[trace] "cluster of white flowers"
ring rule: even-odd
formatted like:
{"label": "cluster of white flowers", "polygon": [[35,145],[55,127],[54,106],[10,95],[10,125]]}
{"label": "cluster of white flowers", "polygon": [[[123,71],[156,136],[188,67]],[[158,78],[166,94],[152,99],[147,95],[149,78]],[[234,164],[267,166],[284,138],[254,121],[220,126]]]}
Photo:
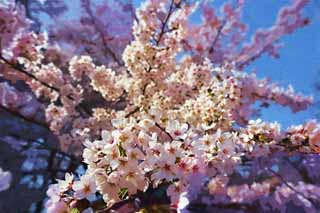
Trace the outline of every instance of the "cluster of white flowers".
{"label": "cluster of white flowers", "polygon": [[[97,139],[86,138],[84,143],[83,160],[88,167],[84,176],[78,181],[72,181],[71,175],[58,183],[60,196],[57,206],[61,200],[67,203],[71,200],[90,200],[93,192],[99,192],[108,207],[124,198],[157,187],[161,184],[168,184],[167,193],[173,205],[178,203],[181,194],[190,187],[190,175],[202,173],[212,178],[207,187],[211,194],[226,194],[236,202],[241,202],[241,199],[253,200],[256,195],[260,195],[269,190],[270,185],[254,184],[228,188],[229,177],[245,156],[250,159],[268,155],[273,150],[282,150],[287,146],[296,146],[292,144],[284,144],[288,134],[280,130],[279,124],[259,121],[248,121],[253,112],[250,107],[258,100],[268,102],[273,101],[290,106],[295,110],[298,105],[301,109],[310,103],[311,99],[293,95],[292,89],[285,90],[275,85],[271,85],[265,80],[258,80],[256,76],[238,71],[232,63],[217,67],[207,58],[201,63],[189,56],[183,56],[178,64],[176,57],[181,51],[180,45],[187,34],[187,15],[191,14],[195,6],[181,6],[182,1],[173,1],[168,7],[163,0],[146,2],[138,11],[139,22],[133,28],[135,39],[124,51],[123,58],[127,72],[118,74],[103,66],[97,67],[86,57],[72,59],[70,66],[71,76],[79,81],[85,73],[91,80],[91,86],[107,99],[116,100],[125,91],[128,104],[124,110],[108,112],[102,109],[96,109],[96,120],[108,119],[108,125],[100,126],[103,130]],[[311,133],[317,136],[318,128],[314,127]],[[314,146],[317,144],[307,144],[304,146]],[[236,128],[235,124],[244,125]],[[244,197],[240,193],[247,193]],[[170,11],[164,16],[166,10]]]}
{"label": "cluster of white flowers", "polygon": [[[172,204],[176,205],[191,185],[190,176],[201,173],[208,178],[207,190],[209,194],[228,196],[232,202],[251,201],[277,187],[279,183],[229,185],[230,178],[244,158],[251,160],[268,155],[275,151],[292,150],[308,153],[320,153],[320,126],[314,121],[282,131],[278,123],[270,123],[259,120],[251,120],[256,102],[260,101],[266,106],[271,102],[290,107],[294,112],[304,109],[312,102],[311,98],[295,94],[292,88],[284,89],[264,79],[260,80],[255,74],[247,74],[239,70],[242,61],[252,54],[243,56],[235,54],[235,50],[220,50],[222,45],[218,40],[219,34],[226,34],[234,28],[241,34],[246,29],[237,19],[241,13],[227,5],[223,7],[224,12],[233,22],[228,22],[223,30],[222,21],[217,18],[213,11],[207,8],[204,15],[208,18],[202,26],[192,28],[188,19],[199,4],[180,0],[148,0],[137,11],[137,19],[133,26],[133,40],[123,51],[122,60],[116,60],[117,65],[104,65],[92,56],[75,56],[62,66],[58,63],[51,62],[42,52],[47,45],[47,38],[45,34],[28,33],[14,38],[10,48],[13,54],[12,62],[3,58],[0,63],[22,72],[20,77],[28,84],[35,94],[46,102],[45,115],[51,129],[59,138],[62,151],[71,153],[75,156],[80,157],[87,166],[85,174],[77,178],[67,173],[64,180],[50,186],[48,193],[49,199],[46,205],[48,212],[70,211],[82,202],[90,202],[101,197],[108,207],[123,199],[162,185],[167,185],[167,194],[171,199]],[[0,190],[7,189],[12,175],[0,170]],[[0,19],[6,27],[0,30],[0,34],[9,40],[11,33],[7,21]],[[83,1],[83,6],[90,15],[90,1]],[[116,59],[116,54],[105,44],[106,51]],[[239,45],[233,36],[231,47],[237,49]],[[55,54],[51,49],[46,53],[54,58]],[[8,15],[4,9],[0,7],[0,12]],[[239,8],[243,6],[243,1],[238,1]],[[212,39],[209,32],[218,37]],[[90,204],[85,211],[90,212]],[[228,60],[238,58],[237,62]],[[193,35],[197,31],[200,35]]]}

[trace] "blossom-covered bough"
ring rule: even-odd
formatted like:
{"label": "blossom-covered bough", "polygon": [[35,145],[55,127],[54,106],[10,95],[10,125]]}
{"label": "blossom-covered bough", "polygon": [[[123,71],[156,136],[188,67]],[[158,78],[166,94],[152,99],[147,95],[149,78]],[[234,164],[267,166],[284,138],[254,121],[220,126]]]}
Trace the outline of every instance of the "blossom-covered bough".
{"label": "blossom-covered bough", "polygon": [[[85,14],[81,22],[85,29],[82,35],[56,28],[48,34],[29,31],[30,21],[24,16],[23,9],[12,3],[0,5],[0,25],[1,47],[0,63],[2,78],[8,80],[0,84],[1,107],[27,120],[45,125],[41,116],[36,116],[38,109],[44,109],[47,126],[59,139],[61,151],[81,161],[86,168],[85,173],[78,177],[74,174],[66,173],[64,179],[50,185],[47,194],[49,198],[45,206],[48,212],[83,211],[107,212],[114,209],[120,212],[174,210],[184,212],[193,211],[204,212],[230,210],[241,210],[245,212],[282,211],[295,207],[312,213],[320,208],[320,192],[318,166],[320,147],[320,125],[315,120],[283,131],[278,123],[270,123],[259,120],[251,120],[256,111],[254,104],[260,101],[264,107],[274,103],[289,107],[295,112],[306,109],[312,102],[312,98],[295,93],[290,85],[287,89],[243,71],[246,65],[265,53],[278,58],[280,37],[308,24],[308,19],[302,17],[302,10],[308,0],[295,0],[280,11],[275,25],[271,29],[257,31],[250,44],[243,44],[247,27],[240,19],[244,1],[239,0],[222,5],[220,14],[206,2],[179,0],[151,0],[144,2],[134,15],[131,4],[114,3],[121,12],[113,14],[123,25],[119,27],[112,25],[113,32],[105,33],[106,25],[97,17],[110,10],[110,6],[96,6],[96,12],[88,0],[82,0],[82,4]],[[10,84],[18,80],[24,81],[36,97],[24,95]],[[204,17],[200,25],[189,23],[190,15],[199,10]],[[68,44],[78,48],[64,51]],[[124,20],[123,11],[131,14]],[[93,34],[97,35],[89,43],[88,38]]]}

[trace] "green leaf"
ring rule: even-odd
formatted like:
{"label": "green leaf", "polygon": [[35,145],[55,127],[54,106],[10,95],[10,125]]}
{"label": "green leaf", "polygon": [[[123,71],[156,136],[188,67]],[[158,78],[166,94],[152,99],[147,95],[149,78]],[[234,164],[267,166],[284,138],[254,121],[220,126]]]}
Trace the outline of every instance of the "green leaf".
{"label": "green leaf", "polygon": [[119,144],[118,147],[119,152],[121,157],[126,157],[127,155],[126,154],[126,150],[121,146],[123,145]]}
{"label": "green leaf", "polygon": [[76,208],[72,208],[74,209],[71,209],[70,213],[80,213],[80,211]]}
{"label": "green leaf", "polygon": [[118,194],[119,198],[123,200],[127,198],[128,198],[128,189],[127,188],[124,188],[120,189],[120,190]]}

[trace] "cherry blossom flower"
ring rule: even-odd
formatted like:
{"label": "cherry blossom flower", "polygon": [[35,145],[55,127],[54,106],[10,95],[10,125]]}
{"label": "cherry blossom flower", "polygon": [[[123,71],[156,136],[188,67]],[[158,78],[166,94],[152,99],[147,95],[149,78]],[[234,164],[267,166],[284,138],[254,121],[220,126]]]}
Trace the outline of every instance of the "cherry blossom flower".
{"label": "cherry blossom flower", "polygon": [[168,181],[173,180],[176,174],[176,169],[177,169],[173,158],[169,158],[165,155],[163,155],[156,164],[159,169],[153,174],[152,175],[151,179],[154,180],[158,181],[157,182],[163,179],[165,179]]}
{"label": "cherry blossom flower", "polygon": [[180,182],[176,182],[169,186],[167,190],[167,194],[168,194],[171,200],[172,205],[176,204],[176,203],[180,202],[181,197],[180,197],[181,195],[184,191],[186,187],[183,182],[179,181]]}
{"label": "cherry blossom flower", "polygon": [[59,187],[60,191],[60,192],[64,192],[71,188],[72,186],[73,180],[74,178],[72,174],[68,173],[66,173],[65,176],[65,180],[57,180],[58,182]]}
{"label": "cherry blossom flower", "polygon": [[179,140],[180,139],[184,139],[186,133],[188,129],[188,124],[182,124],[182,125],[176,120],[172,120],[174,121],[169,121],[166,127],[166,131],[175,139]]}
{"label": "cherry blossom flower", "polygon": [[85,175],[81,176],[79,181],[75,181],[72,186],[72,187],[75,192],[74,198],[75,196],[75,198],[80,200],[85,198],[89,198],[89,197],[94,195],[96,191],[96,187],[95,180],[91,177],[88,175]]}
{"label": "cherry blossom flower", "polygon": [[[246,208],[258,206],[269,211],[276,209],[285,212],[284,204],[292,202],[302,207],[308,212],[313,212],[315,202],[319,200],[319,188],[315,179],[316,155],[320,153],[320,125],[314,120],[282,131],[278,123],[265,122],[260,119],[252,120],[260,109],[256,109],[257,103],[262,102],[261,108],[273,103],[288,107],[294,112],[306,109],[312,102],[312,98],[295,92],[292,86],[282,87],[266,79],[261,79],[254,73],[246,73],[244,68],[264,53],[277,57],[280,46],[277,42],[282,36],[308,24],[308,20],[301,13],[308,0],[296,0],[281,10],[273,27],[255,32],[250,43],[245,44],[247,25],[240,20],[244,4],[242,0],[223,3],[219,12],[209,5],[209,1],[200,2],[176,0],[147,0],[134,12],[132,3],[128,1],[94,2],[81,0],[82,13],[79,20],[65,21],[52,20],[57,26],[50,29],[49,34],[33,32],[25,15],[32,17],[30,11],[26,14],[22,6],[12,1],[0,4],[0,59],[1,77],[4,81],[0,86],[0,106],[12,114],[18,113],[29,122],[35,121],[40,125],[48,123],[45,127],[58,137],[60,145],[54,156],[67,154],[74,164],[84,164],[84,174],[78,179],[66,172],[64,180],[59,180],[48,187],[46,207],[48,212],[69,212],[77,204],[85,203],[84,212],[96,211],[94,202],[104,200],[106,209],[126,197],[130,198],[124,202],[130,202],[135,195],[139,201],[141,193],[150,193],[158,187],[167,186],[167,194],[170,198],[172,206],[180,212],[187,212],[187,206],[192,204],[195,199],[205,206],[225,208],[231,206]],[[9,188],[11,174],[0,169],[0,191]],[[197,9],[202,20],[194,24],[191,16]],[[30,91],[20,91],[20,81],[24,82]],[[37,112],[43,110],[45,115],[39,117]],[[301,156],[308,156],[313,160],[304,160]],[[291,160],[298,153],[301,159]],[[308,165],[298,166],[298,161]],[[41,7],[50,3],[45,2]]]}
{"label": "cherry blossom flower", "polygon": [[59,201],[57,202],[52,204],[47,207],[47,212],[50,213],[66,213],[70,211],[70,210],[67,204],[63,201]]}

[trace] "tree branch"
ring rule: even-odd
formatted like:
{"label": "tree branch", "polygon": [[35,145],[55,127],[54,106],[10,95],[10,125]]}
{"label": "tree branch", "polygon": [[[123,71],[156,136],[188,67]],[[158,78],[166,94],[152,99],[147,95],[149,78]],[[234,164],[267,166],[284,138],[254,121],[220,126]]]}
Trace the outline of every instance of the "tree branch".
{"label": "tree branch", "polygon": [[169,21],[169,19],[173,12],[174,6],[173,8],[174,4],[174,0],[171,0],[171,1],[170,5],[169,10],[164,21],[163,21],[160,33],[158,39],[156,41],[156,45],[158,46],[161,40],[163,35],[164,35],[165,29],[166,26],[168,21]]}
{"label": "tree branch", "polygon": [[218,41],[222,31],[227,22],[228,21],[224,20],[221,25],[220,25],[218,29],[217,34],[214,39],[212,44],[209,50],[209,54],[213,53],[215,46]]}
{"label": "tree branch", "polygon": [[168,136],[169,136],[169,137],[171,140],[172,142],[174,140],[172,136],[162,127],[156,122],[155,125],[157,127],[162,131]]}
{"label": "tree branch", "polygon": [[27,117],[19,113],[4,106],[0,105],[0,109],[1,109],[7,112],[13,116],[23,120],[29,123],[31,123],[41,127],[49,131],[50,131],[50,129],[48,125],[44,122],[43,123]]}
{"label": "tree branch", "polygon": [[[317,206],[317,204],[311,199],[305,196],[304,194],[297,190],[293,187],[278,173],[269,168],[268,169],[269,173],[270,172],[279,178],[283,184],[284,184],[290,189],[301,196],[307,200],[316,208]],[[319,199],[320,201],[320,196]]]}
{"label": "tree branch", "polygon": [[[61,96],[60,93],[60,89],[50,85],[48,83],[44,82],[39,79],[34,75],[33,74],[26,71],[21,65],[12,63],[8,60],[5,58],[0,54],[0,60],[1,60],[6,64],[15,70],[24,74],[28,77],[38,82],[45,87],[50,89],[56,92]],[[91,114],[89,109],[84,105],[81,103],[78,104],[78,105],[85,113],[89,115]],[[67,95],[66,97],[71,100],[74,101],[74,99],[71,95]]]}
{"label": "tree branch", "polygon": [[86,4],[85,7],[84,7],[92,22],[95,29],[98,33],[102,41],[103,45],[104,52],[105,52],[110,55],[115,62],[120,66],[121,66],[125,65],[118,59],[116,55],[111,49],[108,45],[105,39],[104,33],[100,28],[97,23],[96,20],[95,16],[94,16],[90,7],[90,1],[86,0],[85,1]]}

